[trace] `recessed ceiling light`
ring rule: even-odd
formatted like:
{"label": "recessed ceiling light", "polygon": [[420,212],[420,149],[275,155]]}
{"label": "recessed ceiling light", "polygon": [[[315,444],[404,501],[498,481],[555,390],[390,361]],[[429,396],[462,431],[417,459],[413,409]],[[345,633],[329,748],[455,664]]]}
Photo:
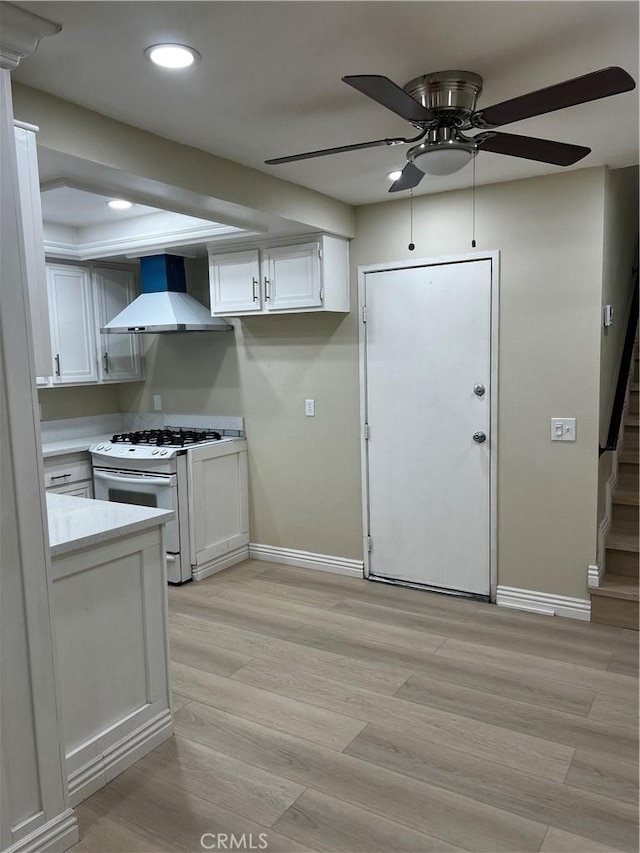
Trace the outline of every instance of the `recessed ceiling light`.
{"label": "recessed ceiling light", "polygon": [[131,202],[121,199],[109,200],[108,205],[109,207],[115,210],[125,210],[129,209],[133,206]]}
{"label": "recessed ceiling light", "polygon": [[145,49],[144,54],[150,61],[159,66],[171,69],[181,69],[191,66],[196,60],[200,59],[200,54],[194,49],[184,45],[166,43],[168,44],[161,44],[153,45]]}
{"label": "recessed ceiling light", "polygon": [[396,170],[389,173],[388,174],[388,179],[394,181],[398,180],[402,175],[402,171],[400,170]]}

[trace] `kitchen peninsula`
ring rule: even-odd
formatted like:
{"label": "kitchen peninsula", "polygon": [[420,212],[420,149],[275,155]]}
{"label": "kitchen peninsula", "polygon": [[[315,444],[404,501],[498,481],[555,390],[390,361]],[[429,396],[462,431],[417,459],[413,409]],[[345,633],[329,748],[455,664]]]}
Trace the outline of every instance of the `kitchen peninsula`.
{"label": "kitchen peninsula", "polygon": [[172,727],[169,684],[164,524],[175,516],[169,511],[50,493],[46,495],[52,572],[52,623],[58,663],[60,709],[70,802],[75,806],[171,735]]}

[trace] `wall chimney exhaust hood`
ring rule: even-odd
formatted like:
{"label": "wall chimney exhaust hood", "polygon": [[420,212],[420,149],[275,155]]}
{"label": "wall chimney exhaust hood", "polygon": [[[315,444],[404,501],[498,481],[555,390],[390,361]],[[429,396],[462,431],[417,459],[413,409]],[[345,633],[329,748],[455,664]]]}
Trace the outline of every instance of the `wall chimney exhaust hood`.
{"label": "wall chimney exhaust hood", "polygon": [[175,255],[160,254],[140,258],[141,294],[122,311],[101,329],[102,334],[131,334],[208,331],[230,331],[233,327],[222,319],[212,317],[206,307],[186,293],[186,283],[183,258]]}

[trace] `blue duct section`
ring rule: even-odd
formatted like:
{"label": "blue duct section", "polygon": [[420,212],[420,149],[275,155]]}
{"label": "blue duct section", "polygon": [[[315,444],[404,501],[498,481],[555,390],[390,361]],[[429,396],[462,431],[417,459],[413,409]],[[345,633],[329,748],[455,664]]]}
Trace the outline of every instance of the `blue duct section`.
{"label": "blue duct section", "polygon": [[144,257],[140,259],[141,293],[176,292],[186,293],[186,282],[183,257],[165,254]]}

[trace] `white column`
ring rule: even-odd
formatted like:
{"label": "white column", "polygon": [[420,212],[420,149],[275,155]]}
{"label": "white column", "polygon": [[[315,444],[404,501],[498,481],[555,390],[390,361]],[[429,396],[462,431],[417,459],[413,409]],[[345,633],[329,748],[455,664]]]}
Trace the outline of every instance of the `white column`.
{"label": "white column", "polygon": [[1,777],[0,794],[0,849],[14,853],[65,850],[78,839],[77,819],[68,804],[60,737],[55,665],[49,606],[50,574],[34,363],[34,354],[29,309],[25,238],[19,202],[10,77],[10,69],[35,50],[41,37],[57,32],[61,27],[4,2],[0,9],[2,28],[0,39],[0,407],[0,689],[2,696],[0,726]]}

